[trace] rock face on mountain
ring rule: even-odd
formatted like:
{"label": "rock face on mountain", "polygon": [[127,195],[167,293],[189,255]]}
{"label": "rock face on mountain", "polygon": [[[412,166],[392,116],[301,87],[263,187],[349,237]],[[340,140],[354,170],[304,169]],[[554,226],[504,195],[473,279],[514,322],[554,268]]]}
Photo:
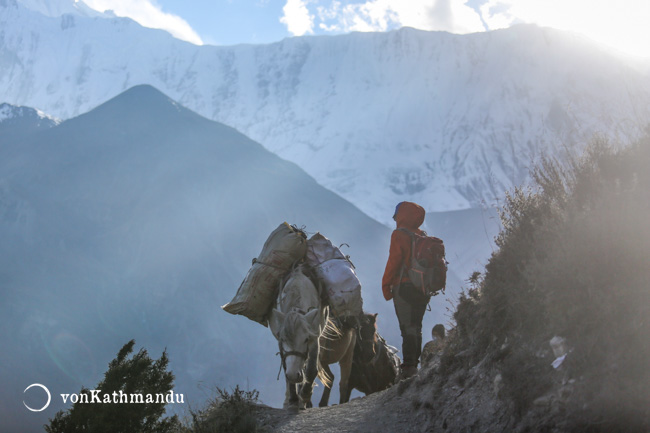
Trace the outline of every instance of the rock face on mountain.
{"label": "rock face on mountain", "polygon": [[37,107],[62,119],[78,115],[134,85],[148,82],[196,112],[234,127],[282,157],[297,163],[322,185],[340,194],[376,220],[389,224],[395,202],[409,199],[423,204],[428,211],[458,210],[493,204],[505,190],[526,180],[531,163],[543,152],[556,156],[596,131],[620,139],[644,127],[650,112],[650,79],[629,68],[617,58],[575,35],[531,26],[464,36],[407,29],[386,33],[294,38],[270,45],[221,47],[197,46],[177,40],[162,31],[143,28],[131,20],[100,13],[91,18],[83,7],[71,12],[61,4],[46,16],[36,0],[0,2],[0,49],[0,95],[6,102]]}

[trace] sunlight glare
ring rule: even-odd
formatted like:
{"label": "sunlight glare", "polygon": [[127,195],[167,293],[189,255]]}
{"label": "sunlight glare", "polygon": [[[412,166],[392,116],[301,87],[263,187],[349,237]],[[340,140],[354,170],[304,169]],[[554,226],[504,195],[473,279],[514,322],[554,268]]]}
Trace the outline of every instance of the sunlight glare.
{"label": "sunlight glare", "polygon": [[581,33],[595,41],[627,54],[642,57],[650,57],[650,4],[649,0],[621,0],[614,2],[607,0],[490,0],[487,5],[481,8],[485,21],[491,29],[507,27],[518,22],[533,23],[538,25]]}

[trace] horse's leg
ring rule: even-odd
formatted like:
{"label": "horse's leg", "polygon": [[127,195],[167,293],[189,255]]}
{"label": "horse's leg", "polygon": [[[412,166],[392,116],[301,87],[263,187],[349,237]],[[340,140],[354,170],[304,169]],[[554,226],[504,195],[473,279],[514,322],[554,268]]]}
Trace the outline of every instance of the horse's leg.
{"label": "horse's leg", "polygon": [[334,379],[334,376],[329,367],[330,366],[326,364],[322,365],[322,369],[330,380],[327,384],[323,383],[324,387],[323,393],[321,399],[319,403],[319,407],[328,407],[329,398]]}
{"label": "horse's leg", "polygon": [[318,345],[317,345],[309,351],[308,359],[306,364],[305,377],[301,387],[299,395],[301,403],[304,405],[304,408],[310,408],[313,406],[311,400],[313,388],[313,383],[318,373]]}
{"label": "horse's leg", "polygon": [[350,335],[349,342],[346,353],[343,356],[339,362],[341,377],[339,383],[340,403],[347,403],[349,400],[351,392],[350,381],[350,377],[354,352],[354,348],[356,343],[356,334],[353,329],[349,334]]}
{"label": "horse's leg", "polygon": [[296,391],[296,384],[291,384],[285,377],[286,385],[285,400],[283,406],[284,409],[298,409],[299,405],[299,400],[298,395]]}

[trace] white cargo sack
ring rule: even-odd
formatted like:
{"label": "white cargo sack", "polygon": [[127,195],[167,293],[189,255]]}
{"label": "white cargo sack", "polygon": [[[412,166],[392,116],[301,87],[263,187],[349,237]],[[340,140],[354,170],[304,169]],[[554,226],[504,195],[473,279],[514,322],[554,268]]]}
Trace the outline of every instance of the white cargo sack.
{"label": "white cargo sack", "polygon": [[332,245],[331,241],[321,234],[316,232],[307,242],[306,262],[314,269],[326,292],[328,304],[336,317],[359,316],[362,312],[361,284],[354,270],[354,266],[338,248]]}
{"label": "white cargo sack", "polygon": [[285,222],[273,231],[265,243],[259,256],[255,259],[245,278],[232,301],[221,307],[225,312],[242,315],[267,327],[267,316],[276,299],[281,281],[291,268],[294,263],[304,257],[306,250],[306,236],[301,232]]}

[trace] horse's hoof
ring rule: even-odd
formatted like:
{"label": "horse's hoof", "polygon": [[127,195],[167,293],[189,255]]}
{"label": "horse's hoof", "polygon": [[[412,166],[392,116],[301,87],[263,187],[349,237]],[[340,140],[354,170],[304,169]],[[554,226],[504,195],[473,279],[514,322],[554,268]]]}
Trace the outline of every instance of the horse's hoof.
{"label": "horse's hoof", "polygon": [[296,400],[296,402],[285,402],[283,405],[283,409],[287,410],[291,410],[296,411],[299,409],[299,404]]}
{"label": "horse's hoof", "polygon": [[305,407],[306,408],[311,408],[313,407],[313,403],[312,405],[311,401],[307,401],[307,403],[306,401],[304,405]]}

